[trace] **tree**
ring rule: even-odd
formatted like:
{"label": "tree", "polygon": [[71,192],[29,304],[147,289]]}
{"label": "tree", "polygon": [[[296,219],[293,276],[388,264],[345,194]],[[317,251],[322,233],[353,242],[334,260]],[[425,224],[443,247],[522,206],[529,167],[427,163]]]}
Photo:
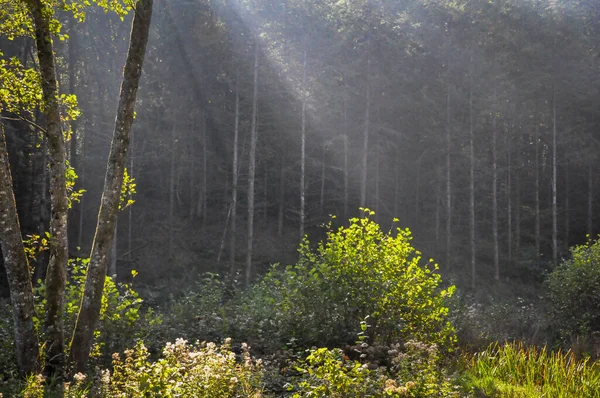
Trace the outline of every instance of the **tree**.
{"label": "tree", "polygon": [[128,54],[123,73],[120,98],[112,143],[106,170],[104,189],[92,251],[88,267],[85,288],[72,340],[70,357],[78,371],[84,371],[93,341],[95,328],[100,314],[101,299],[107,268],[108,258],[113,240],[121,196],[121,190],[134,117],[134,108],[147,45],[152,14],[153,0],[138,0],[134,14]]}
{"label": "tree", "polygon": [[39,353],[38,340],[33,321],[35,315],[34,308],[34,300],[29,271],[29,266],[23,245],[14,197],[4,130],[4,125],[0,122],[0,246],[7,274],[12,304],[15,329],[15,344],[18,366],[22,376],[34,373],[39,371]]}

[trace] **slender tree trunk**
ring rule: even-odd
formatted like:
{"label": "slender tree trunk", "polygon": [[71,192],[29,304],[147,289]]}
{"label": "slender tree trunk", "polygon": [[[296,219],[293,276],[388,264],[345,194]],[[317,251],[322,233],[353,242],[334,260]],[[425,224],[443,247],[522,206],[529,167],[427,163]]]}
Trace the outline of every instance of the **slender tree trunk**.
{"label": "slender tree trunk", "polygon": [[235,277],[236,270],[235,266],[236,246],[237,211],[238,179],[239,175],[238,172],[239,168],[238,161],[239,131],[239,108],[240,104],[239,97],[239,70],[236,68],[235,99],[234,134],[233,140],[232,189],[231,218],[230,249],[230,278],[232,282]]}
{"label": "slender tree trunk", "polygon": [[[68,44],[68,58],[69,90],[69,94],[76,94],[77,73],[76,68],[77,61],[76,60],[77,47],[78,43],[77,39],[77,35],[74,31],[75,22],[74,18],[69,18],[69,30],[70,36]],[[71,167],[75,170],[77,174],[81,174],[79,156],[77,152],[79,138],[78,135],[78,124],[76,120],[72,120],[70,125],[71,131],[69,158]],[[82,198],[80,198],[80,202],[72,205],[72,211],[73,219],[79,220],[82,212]],[[71,227],[71,231],[75,232],[78,244],[82,239],[83,232],[80,228],[80,223],[72,223]],[[77,190],[81,189],[81,178],[78,178],[73,189]]]}
{"label": "slender tree trunk", "polygon": [[494,271],[495,269],[494,277],[497,282],[500,278],[499,251],[498,224],[498,212],[497,189],[498,182],[497,161],[497,132],[496,103],[496,93],[494,89],[494,100],[493,102],[494,106],[492,118],[492,221],[494,256]]}
{"label": "slender tree trunk", "polygon": [[49,18],[45,10],[45,6],[41,0],[27,0],[27,4],[32,15],[35,27],[35,37],[40,68],[43,97],[45,104],[46,132],[50,157],[50,184],[51,210],[49,251],[50,257],[46,275],[45,341],[46,373],[61,380],[64,375],[65,362],[64,351],[64,331],[63,318],[64,296],[68,255],[67,221],[68,211],[68,202],[66,188],[66,147],[61,125],[58,95],[58,87],[52,36],[50,31]]}
{"label": "slender tree trunk", "polygon": [[278,228],[277,233],[280,238],[283,234],[284,218],[284,212],[285,190],[285,158],[282,154],[280,161],[281,162],[280,166],[279,187],[279,193],[278,216]]}
{"label": "slender tree trunk", "polygon": [[320,206],[320,213],[323,214],[324,208],[325,185],[326,169],[325,165],[326,161],[326,146],[324,143],[323,148],[322,158],[321,165],[321,177],[320,196],[320,200],[319,202]]}
{"label": "slender tree trunk", "polygon": [[206,227],[208,215],[207,212],[207,194],[208,162],[207,139],[207,121],[206,112],[204,112],[202,118],[202,142],[203,164],[202,187],[202,226],[204,230]]}
{"label": "slender tree trunk", "polygon": [[370,57],[368,54],[367,62],[366,85],[366,95],[365,118],[365,122],[363,134],[362,168],[361,173],[361,182],[360,189],[361,193],[360,200],[360,208],[366,208],[367,188],[368,160],[369,139],[370,131],[370,114],[371,92],[370,85],[371,63]]}
{"label": "slender tree trunk", "polygon": [[379,152],[379,133],[376,129],[375,138],[376,155],[375,160],[375,190],[374,194],[375,198],[375,202],[373,207],[375,212],[375,221],[379,223],[379,214],[380,192],[380,175]]}
{"label": "slender tree trunk", "polygon": [[540,258],[540,173],[539,138],[539,129],[536,124],[535,131],[534,139],[535,147],[535,249],[536,259],[539,260]]}
{"label": "slender tree trunk", "polygon": [[4,125],[0,123],[0,246],[3,257],[3,261],[7,276],[11,300],[14,326],[14,339],[17,363],[21,377],[39,372],[39,349],[37,333],[34,327],[33,319],[35,315],[33,295],[28,262],[24,249],[14,195],[10,168],[4,131]]}
{"label": "slender tree trunk", "polygon": [[451,121],[450,112],[450,98],[451,100],[450,84],[449,83],[447,88],[446,109],[446,182],[446,258],[446,268],[447,270],[451,269],[450,260],[451,262],[452,224],[452,201],[451,178],[451,132],[450,119]]}
{"label": "slender tree trunk", "polygon": [[513,224],[512,226],[513,218],[512,187],[512,148],[511,131],[509,130],[506,135],[507,139],[507,208],[507,226],[508,260],[508,265],[512,267],[513,253]]}
{"label": "slender tree trunk", "polygon": [[245,282],[246,286],[250,285],[252,270],[253,241],[254,221],[254,194],[255,176],[256,156],[257,134],[257,117],[258,95],[258,82],[259,56],[258,37],[255,38],[254,70],[253,95],[251,129],[251,135],[249,157],[248,190],[248,215],[247,252],[245,276]]}
{"label": "slender tree trunk", "polygon": [[343,128],[344,150],[344,214],[344,222],[347,222],[349,214],[348,215],[349,185],[349,141],[347,125],[347,104],[346,99],[344,99],[343,108]]}
{"label": "slender tree trunk", "polygon": [[118,253],[117,249],[118,235],[118,220],[115,224],[113,242],[112,241],[110,256],[107,276],[112,277],[113,281],[117,282],[117,259]]}
{"label": "slender tree trunk", "polygon": [[[128,246],[127,259],[130,260],[132,259],[131,255],[133,250],[133,210],[134,206],[128,206],[128,239],[127,237]],[[130,153],[130,164],[128,173],[132,179],[134,176],[134,160],[135,156],[134,147],[134,133],[133,128],[131,132]],[[133,200],[133,198],[130,194],[129,200]]]}
{"label": "slender tree trunk", "polygon": [[557,197],[557,142],[556,109],[556,87],[553,94],[553,142],[552,179],[552,218],[553,222],[552,231],[552,240],[553,266],[556,267],[558,263],[558,224]]}
{"label": "slender tree trunk", "polygon": [[564,224],[564,250],[568,251],[569,247],[570,231],[570,202],[569,197],[570,189],[569,166],[569,162],[567,158],[565,169],[565,198],[564,217],[565,215]]}
{"label": "slender tree trunk", "polygon": [[73,362],[76,371],[84,371],[88,360],[99,315],[107,265],[108,255],[110,251],[119,208],[120,196],[123,179],[126,157],[129,146],[134,113],[134,107],[143,64],[151,19],[153,0],[137,0],[130,39],[129,51],[124,69],[119,103],[115,125],[115,129],[108,160],[103,193],[98,217],[98,221],[90,258],[84,292],[71,344],[71,351],[70,358]]}
{"label": "slender tree trunk", "polygon": [[590,239],[593,239],[593,201],[594,197],[593,190],[593,171],[592,162],[590,161],[588,168],[588,183],[587,218],[587,234]]}
{"label": "slender tree trunk", "polygon": [[475,290],[476,282],[476,240],[475,207],[475,163],[474,140],[473,111],[473,89],[472,76],[470,76],[469,89],[469,161],[470,165],[469,174],[469,217],[470,235],[471,261],[471,288]]}
{"label": "slender tree trunk", "polygon": [[263,223],[266,227],[267,224],[268,212],[268,167],[265,163],[264,170],[263,192],[263,201],[264,199],[263,206]]}
{"label": "slender tree trunk", "polygon": [[521,137],[519,136],[516,141],[517,145],[516,151],[517,159],[517,167],[515,171],[515,211],[515,251],[518,257],[520,255],[521,241],[521,176],[520,172],[521,168]]}
{"label": "slender tree trunk", "polygon": [[[305,193],[306,185],[305,179],[306,155],[306,111],[307,93],[303,92],[301,111],[301,164],[300,187],[300,242],[304,238],[305,218],[305,199],[306,191]],[[304,90],[306,91],[307,79],[307,58],[306,39],[305,44],[303,64],[303,80],[302,85]]]}
{"label": "slender tree trunk", "polygon": [[174,218],[175,196],[175,179],[176,157],[177,126],[177,116],[174,114],[174,120],[171,132],[171,153],[170,168],[169,191],[169,209],[168,224],[169,228],[168,249],[168,258],[170,262],[172,260],[174,240]]}
{"label": "slender tree trunk", "polygon": [[440,167],[436,171],[436,194],[435,199],[436,203],[435,208],[435,236],[436,246],[438,246],[440,242],[441,218],[441,207],[443,202],[442,199],[442,173]]}

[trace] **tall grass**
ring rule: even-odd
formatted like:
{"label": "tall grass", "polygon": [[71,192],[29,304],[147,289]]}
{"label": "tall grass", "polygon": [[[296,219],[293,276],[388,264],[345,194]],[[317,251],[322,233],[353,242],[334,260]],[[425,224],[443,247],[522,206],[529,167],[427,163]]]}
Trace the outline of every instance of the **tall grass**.
{"label": "tall grass", "polygon": [[545,347],[541,349],[519,343],[500,345],[496,343],[490,346],[486,351],[476,354],[468,359],[468,364],[466,384],[474,390],[478,396],[531,398],[535,397],[570,398],[600,398],[600,364],[592,362],[587,359],[578,360],[571,351],[548,351]]}

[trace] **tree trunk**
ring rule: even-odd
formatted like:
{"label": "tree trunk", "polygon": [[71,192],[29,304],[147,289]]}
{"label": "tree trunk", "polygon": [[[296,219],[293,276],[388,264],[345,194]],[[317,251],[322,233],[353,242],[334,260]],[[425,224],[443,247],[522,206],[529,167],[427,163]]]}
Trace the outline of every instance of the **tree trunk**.
{"label": "tree trunk", "polygon": [[204,230],[206,227],[208,215],[207,212],[207,194],[208,162],[207,139],[207,122],[206,111],[202,117],[202,131],[203,151],[202,149],[203,157],[203,168],[202,191],[202,226]]}
{"label": "tree trunk", "polygon": [[539,138],[539,128],[536,124],[535,131],[534,139],[535,149],[535,249],[536,259],[539,260],[540,258],[540,173]]}
{"label": "tree trunk", "polygon": [[174,218],[175,196],[175,179],[176,157],[177,126],[177,117],[175,114],[171,135],[171,151],[170,167],[169,190],[169,204],[168,225],[169,229],[168,246],[168,258],[170,262],[172,260],[174,240]]}
{"label": "tree trunk", "polygon": [[494,278],[497,282],[500,278],[499,251],[498,222],[498,212],[497,189],[498,182],[497,161],[497,132],[496,103],[496,93],[494,90],[494,97],[493,106],[494,106],[492,118],[492,220],[494,260]]}
{"label": "tree trunk", "polygon": [[469,174],[469,216],[470,238],[471,260],[471,288],[475,290],[476,280],[476,245],[475,202],[475,163],[474,140],[473,111],[473,97],[472,76],[470,77],[469,92],[469,161],[470,165]]}
{"label": "tree trunk", "polygon": [[38,338],[34,328],[33,319],[35,315],[34,300],[29,272],[29,265],[24,249],[14,195],[7,148],[4,131],[4,125],[0,123],[0,246],[7,276],[13,312],[15,352],[20,375],[25,376],[39,372],[39,353]]}
{"label": "tree trunk", "polygon": [[[134,206],[129,206],[128,211],[128,239],[127,237],[128,246],[127,259],[131,261],[133,257],[131,257],[133,249],[133,210]],[[131,178],[135,177],[134,176],[134,132],[132,129],[131,133],[130,152],[130,163],[128,173]],[[129,199],[131,200],[133,199],[130,195]]]}
{"label": "tree trunk", "polygon": [[134,113],[134,107],[143,64],[151,19],[153,0],[137,0],[131,34],[128,54],[124,69],[119,103],[115,125],[115,129],[108,160],[103,193],[98,217],[98,221],[90,258],[84,292],[71,344],[71,354],[70,358],[74,363],[75,371],[84,371],[88,360],[96,326],[98,321],[109,253],[111,248],[119,207],[126,157],[129,146]]}
{"label": "tree trunk", "polygon": [[569,198],[570,188],[569,167],[569,163],[568,158],[565,165],[565,197],[564,218],[565,216],[564,223],[564,250],[568,251],[569,247],[570,231],[570,202]]}
{"label": "tree trunk", "polygon": [[447,88],[446,109],[446,182],[446,258],[446,263],[445,265],[447,270],[451,269],[450,263],[451,255],[451,244],[452,222],[452,201],[451,178],[451,142],[450,111],[450,85],[449,83]]}
{"label": "tree trunk", "polygon": [[35,27],[35,37],[41,76],[41,83],[45,105],[46,133],[50,158],[50,185],[51,207],[49,254],[49,262],[46,274],[45,342],[46,372],[49,376],[56,377],[60,380],[63,376],[65,366],[63,313],[68,255],[67,221],[68,211],[68,202],[66,188],[66,147],[61,125],[58,95],[58,87],[52,36],[49,24],[49,17],[45,11],[45,6],[41,0],[26,0],[32,16]]}
{"label": "tree trunk", "polygon": [[[77,35],[74,31],[75,22],[74,18],[69,18],[69,32],[70,36],[68,44],[68,58],[69,90],[69,94],[76,94],[77,73],[76,69]],[[71,167],[75,170],[78,175],[81,174],[79,156],[77,152],[79,139],[78,124],[74,119],[71,123],[71,132],[69,157]],[[74,232],[71,236],[76,236],[77,248],[81,247],[82,236],[83,234],[80,223],[71,223],[71,231]],[[72,204],[72,211],[73,219],[80,220],[82,215],[83,197],[81,197],[78,204]],[[82,179],[78,178],[74,187],[75,192],[81,188]]]}
{"label": "tree trunk", "polygon": [[111,247],[109,263],[108,268],[107,276],[111,277],[116,284],[117,280],[117,260],[118,252],[117,248],[118,236],[118,220],[115,224],[113,240]]}
{"label": "tree trunk", "polygon": [[305,43],[303,64],[303,80],[302,85],[304,92],[302,93],[301,116],[301,164],[300,187],[300,229],[299,233],[301,242],[304,237],[305,219],[305,199],[306,191],[305,193],[306,185],[305,181],[306,155],[306,107],[307,95],[306,90],[307,70],[306,72],[307,64],[307,57],[306,40]]}
{"label": "tree trunk", "polygon": [[520,255],[521,239],[521,185],[520,187],[521,179],[520,171],[521,169],[521,137],[519,136],[516,141],[517,143],[516,153],[517,157],[517,167],[515,171],[515,238],[515,252],[518,256]]}
{"label": "tree trunk", "polygon": [[512,157],[511,132],[509,129],[506,134],[507,140],[507,209],[507,232],[508,254],[508,265],[512,267],[513,251],[513,230],[512,219],[513,215],[512,190]]}
{"label": "tree trunk", "polygon": [[588,193],[587,208],[588,206],[587,213],[587,234],[590,239],[593,239],[593,180],[593,171],[592,162],[590,161],[588,168]]}
{"label": "tree trunk", "polygon": [[367,60],[366,85],[366,95],[365,118],[365,122],[363,134],[362,168],[361,173],[360,196],[360,208],[366,208],[367,186],[368,162],[369,137],[370,131],[370,106],[371,98],[370,84],[371,62],[369,54]]}
{"label": "tree trunk", "polygon": [[233,153],[232,176],[232,192],[231,215],[230,249],[230,268],[229,272],[231,281],[234,280],[236,271],[235,267],[236,245],[237,202],[238,186],[238,168],[239,170],[238,161],[239,131],[239,70],[236,69],[235,98],[234,134],[233,141]]}
{"label": "tree trunk", "polygon": [[349,160],[349,140],[347,128],[347,103],[344,98],[343,109],[343,128],[344,150],[344,202],[343,206],[344,210],[344,222],[347,222],[349,214],[348,215],[349,185],[349,166],[348,168]]}
{"label": "tree trunk", "polygon": [[320,207],[320,213],[323,214],[324,208],[325,187],[326,167],[326,144],[324,144],[323,147],[321,167],[321,176],[320,195],[320,199],[319,203]]}
{"label": "tree trunk", "polygon": [[277,233],[280,238],[283,234],[284,218],[284,212],[285,190],[285,157],[281,154],[280,165],[279,187],[278,222],[278,226]]}
{"label": "tree trunk", "polygon": [[254,194],[255,176],[256,156],[257,134],[257,117],[258,95],[258,80],[259,58],[259,50],[258,37],[255,37],[254,71],[253,94],[252,110],[251,129],[251,135],[249,157],[248,188],[248,217],[247,226],[248,230],[247,237],[247,253],[245,275],[245,281],[246,287],[250,285],[252,270],[253,241],[254,219]]}
{"label": "tree trunk", "polygon": [[556,114],[556,87],[553,94],[553,139],[552,176],[552,242],[553,266],[556,267],[558,263],[558,222],[557,215],[558,217],[557,204],[557,137]]}

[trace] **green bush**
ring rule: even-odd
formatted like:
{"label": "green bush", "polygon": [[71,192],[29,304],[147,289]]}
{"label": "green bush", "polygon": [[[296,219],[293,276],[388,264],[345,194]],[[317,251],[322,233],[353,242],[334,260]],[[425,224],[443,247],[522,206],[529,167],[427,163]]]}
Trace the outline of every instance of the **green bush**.
{"label": "green bush", "polygon": [[[250,356],[247,346],[243,345],[240,359],[232,350],[228,340],[221,346],[211,343],[189,345],[185,340],[179,339],[174,343],[167,343],[164,348],[162,358],[151,362],[149,352],[142,342],[138,342],[134,349],[125,350],[124,359],[118,354],[113,354],[112,370],[101,370],[95,378],[90,379],[82,374],[76,374],[71,382],[64,383],[64,398],[81,398],[88,396],[103,398],[154,397],[166,398],[183,397],[219,398],[238,397],[252,398],[261,396],[261,377],[260,362],[254,361]],[[21,395],[27,398],[41,398],[47,395],[44,376],[34,375],[28,379]]]}
{"label": "green bush", "polygon": [[[95,337],[91,357],[101,360],[109,359],[111,353],[122,350],[134,344],[136,340],[145,338],[155,326],[162,321],[151,309],[146,310],[142,308],[143,300],[130,284],[124,283],[115,283],[112,278],[106,276],[101,304],[99,322],[95,331]],[[69,261],[69,274],[65,294],[64,322],[66,332],[73,331],[77,316],[86,279],[87,266],[90,259],[74,259]],[[45,286],[42,280],[38,280],[38,284],[34,289],[37,316],[34,320],[37,330],[41,333],[43,328],[40,327],[44,312],[45,304]],[[134,277],[136,272],[132,271]]]}
{"label": "green bush", "polygon": [[447,319],[448,311],[445,302],[455,288],[441,289],[441,276],[436,273],[437,265],[431,262],[420,266],[421,254],[412,247],[410,230],[398,228],[385,234],[370,217],[375,213],[365,210],[365,217],[351,219],[349,226],[333,230],[330,223],[325,241],[312,250],[305,239],[299,248],[300,259],[297,265],[283,269],[275,267],[243,297],[235,324],[242,335],[258,337],[259,343],[276,348],[293,339],[303,346],[338,346],[355,341],[355,325],[370,315],[371,341],[384,344],[413,339],[430,344],[434,343],[444,350],[452,348],[455,338],[454,330]]}
{"label": "green bush", "polygon": [[233,303],[227,300],[226,294],[227,290],[226,285],[216,274],[207,273],[194,285],[194,289],[186,292],[176,297],[172,297],[162,310],[162,324],[146,342],[150,341],[153,346],[155,341],[161,345],[166,341],[172,341],[179,337],[192,341],[216,341],[221,340],[230,335],[230,327],[228,321],[228,309]]}
{"label": "green bush", "polygon": [[563,339],[568,339],[600,332],[600,240],[595,240],[571,249],[572,258],[563,262],[547,277],[547,284],[551,306],[550,311],[551,318]]}
{"label": "green bush", "polygon": [[387,361],[391,363],[389,367],[380,367],[370,361],[367,347],[359,360],[351,360],[342,349],[313,348],[306,359],[297,362],[293,368],[300,374],[288,387],[295,397],[433,397],[460,397],[459,388],[452,378],[448,377],[442,367],[438,347],[434,344],[429,345],[413,341],[409,341],[404,344],[396,344],[387,350]]}

